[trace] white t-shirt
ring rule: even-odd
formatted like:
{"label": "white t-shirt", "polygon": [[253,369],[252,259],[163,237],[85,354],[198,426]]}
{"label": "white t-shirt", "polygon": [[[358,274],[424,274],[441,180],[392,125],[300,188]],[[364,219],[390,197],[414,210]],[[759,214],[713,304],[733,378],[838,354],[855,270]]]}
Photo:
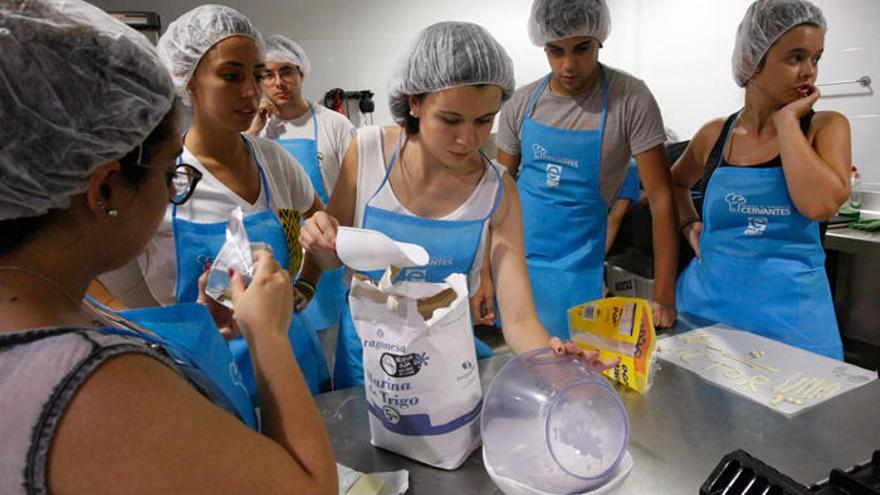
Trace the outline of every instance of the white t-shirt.
{"label": "white t-shirt", "polygon": [[[326,193],[330,196],[337,180],[343,159],[356,129],[344,115],[313,103],[318,123],[318,155],[319,163]],[[292,120],[283,120],[273,117],[269,119],[259,136],[271,139],[314,139],[315,133],[314,119],[311,112],[307,111],[304,115]]]}
{"label": "white t-shirt", "polygon": [[[370,200],[381,184],[387,172],[382,133],[382,127],[375,126],[358,129],[357,133],[359,148],[359,169],[357,187],[357,199],[354,218],[354,227],[363,227],[364,211],[369,200],[371,206],[402,214],[416,216],[401,204],[388,183],[384,185],[376,196]],[[486,218],[494,207],[496,196],[500,190],[499,181],[506,168],[490,161],[491,168],[487,168],[477,186],[471,195],[461,206],[439,220],[472,220],[485,218],[481,239],[471,271],[467,274],[469,291],[472,295],[479,287],[481,269],[489,232],[491,218]],[[499,172],[497,175],[493,169]]]}
{"label": "white t-shirt", "polygon": [[[119,287],[130,290],[140,282],[145,283],[154,300],[162,305],[170,305],[175,303],[177,265],[172,220],[173,209],[169,206],[162,223],[137,260],[143,280],[138,282],[130,280],[132,270],[125,267],[100,277],[109,290],[118,297]],[[257,161],[262,168],[270,195],[269,207],[277,214],[280,209],[292,209],[302,212],[309,210],[314,200],[315,194],[307,175],[301,165],[279,145],[270,140],[244,136],[251,144]],[[186,203],[177,207],[177,218],[200,223],[227,222],[230,211],[237,206],[241,207],[245,217],[266,210],[266,188],[261,186],[258,199],[252,204],[235,194],[210,173],[187,148],[183,148],[182,161],[199,169],[204,174],[192,196]],[[126,305],[134,302],[122,300]],[[119,273],[128,273],[124,278]]]}

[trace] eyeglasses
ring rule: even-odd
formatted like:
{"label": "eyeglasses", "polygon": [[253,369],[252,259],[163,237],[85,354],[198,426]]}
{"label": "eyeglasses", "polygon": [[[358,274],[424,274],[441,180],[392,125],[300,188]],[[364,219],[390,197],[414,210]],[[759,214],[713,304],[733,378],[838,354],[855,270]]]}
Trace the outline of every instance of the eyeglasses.
{"label": "eyeglasses", "polygon": [[[191,165],[182,163],[176,165],[174,170],[165,170],[166,178],[166,184],[169,190],[169,200],[172,204],[181,205],[185,203],[192,195],[199,181],[202,179],[203,175],[198,169]],[[138,166],[151,169],[158,167],[148,164],[138,164]]]}
{"label": "eyeglasses", "polygon": [[276,71],[269,70],[267,69],[260,73],[260,81],[264,84],[272,84],[278,78],[289,82],[294,80],[298,76],[300,72],[297,67],[290,66],[286,66]]}

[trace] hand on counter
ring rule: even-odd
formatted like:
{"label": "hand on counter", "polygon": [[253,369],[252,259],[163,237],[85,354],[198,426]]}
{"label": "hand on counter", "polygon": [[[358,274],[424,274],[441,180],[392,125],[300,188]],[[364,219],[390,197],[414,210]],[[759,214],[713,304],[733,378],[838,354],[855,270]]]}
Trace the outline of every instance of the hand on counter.
{"label": "hand on counter", "polygon": [[652,311],[653,321],[655,328],[669,328],[673,326],[676,320],[677,312],[674,305],[671,306],[662,304],[656,301],[652,301],[651,305],[652,307]]}
{"label": "hand on counter", "polygon": [[603,371],[614,367],[620,364],[621,359],[619,357],[611,361],[598,360],[599,350],[585,350],[572,341],[563,341],[557,337],[552,337],[549,342],[548,346],[557,354],[569,354],[579,356],[583,359],[598,371]]}

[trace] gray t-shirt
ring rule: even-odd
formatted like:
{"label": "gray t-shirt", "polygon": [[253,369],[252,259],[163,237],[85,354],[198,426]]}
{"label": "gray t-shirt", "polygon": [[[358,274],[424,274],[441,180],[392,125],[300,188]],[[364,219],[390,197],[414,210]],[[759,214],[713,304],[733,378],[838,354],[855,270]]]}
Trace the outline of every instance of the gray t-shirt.
{"label": "gray t-shirt", "polygon": [[[609,97],[605,131],[603,137],[600,176],[600,188],[603,199],[609,204],[616,198],[624,180],[631,157],[665,142],[665,136],[661,113],[654,97],[643,81],[624,72],[604,65],[607,78]],[[601,126],[602,105],[604,100],[604,89],[602,84],[597,84],[592,90],[574,97],[562,96],[551,93],[549,83],[536,100],[530,118],[541,124],[557,128],[586,130],[597,129]],[[521,132],[524,115],[529,100],[542,82],[544,77],[516,90],[509,101],[502,108],[496,142],[498,149],[512,155],[521,155]]]}

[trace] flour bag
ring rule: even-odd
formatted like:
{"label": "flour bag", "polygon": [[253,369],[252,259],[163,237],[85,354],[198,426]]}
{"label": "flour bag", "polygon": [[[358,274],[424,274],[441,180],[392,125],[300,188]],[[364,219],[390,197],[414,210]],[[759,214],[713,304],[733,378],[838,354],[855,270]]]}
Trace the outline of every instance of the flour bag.
{"label": "flour bag", "polygon": [[409,282],[392,283],[394,272],[389,268],[378,283],[361,276],[353,277],[349,299],[356,331],[363,344],[365,387],[371,434],[371,444],[438,468],[451,470],[459,467],[480,444],[479,415],[483,403],[470,317],[466,276],[452,273],[443,283]]}

